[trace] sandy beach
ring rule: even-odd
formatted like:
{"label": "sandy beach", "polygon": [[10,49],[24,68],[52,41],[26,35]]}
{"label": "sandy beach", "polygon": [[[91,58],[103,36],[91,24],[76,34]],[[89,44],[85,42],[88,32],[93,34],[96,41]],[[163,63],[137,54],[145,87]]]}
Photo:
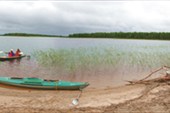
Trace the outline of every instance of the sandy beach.
{"label": "sandy beach", "polygon": [[165,83],[156,83],[149,85],[140,84],[130,85],[125,85],[117,87],[101,89],[90,88],[86,88],[83,92],[81,97],[79,100],[79,105],[76,106],[72,105],[72,100],[75,99],[80,92],[78,91],[69,91],[49,90],[43,90],[27,89],[3,86],[1,84],[0,91],[0,113],[56,113],[125,113],[123,112],[130,113],[134,112],[151,113],[170,113],[170,96],[169,98],[170,90],[170,85]]}

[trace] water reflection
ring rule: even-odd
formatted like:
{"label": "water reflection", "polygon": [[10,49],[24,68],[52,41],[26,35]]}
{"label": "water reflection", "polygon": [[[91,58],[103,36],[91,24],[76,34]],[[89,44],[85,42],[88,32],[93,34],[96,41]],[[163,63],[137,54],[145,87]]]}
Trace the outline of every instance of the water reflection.
{"label": "water reflection", "polygon": [[14,59],[16,60],[12,60],[8,61],[10,66],[12,66],[15,62],[18,66],[19,65],[21,60],[19,59]]}

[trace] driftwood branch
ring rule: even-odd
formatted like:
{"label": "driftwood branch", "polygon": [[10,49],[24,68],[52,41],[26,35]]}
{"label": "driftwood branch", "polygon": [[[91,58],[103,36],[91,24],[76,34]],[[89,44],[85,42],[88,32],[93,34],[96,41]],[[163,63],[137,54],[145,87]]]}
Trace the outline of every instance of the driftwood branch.
{"label": "driftwood branch", "polygon": [[[168,72],[167,74],[168,67],[170,70],[170,67],[166,66],[162,66],[164,67],[159,68],[152,72],[148,75],[142,79],[135,81],[126,81],[129,82],[131,84],[137,84],[141,83],[146,84],[153,82],[165,82],[170,81],[170,76]],[[166,75],[164,77],[160,77],[150,80],[145,80],[147,79],[157,72],[161,70],[166,70]]]}
{"label": "driftwood branch", "polygon": [[155,73],[163,69],[164,69],[164,67],[160,67],[162,68],[157,69],[144,78],[139,81],[141,81],[145,80]]}

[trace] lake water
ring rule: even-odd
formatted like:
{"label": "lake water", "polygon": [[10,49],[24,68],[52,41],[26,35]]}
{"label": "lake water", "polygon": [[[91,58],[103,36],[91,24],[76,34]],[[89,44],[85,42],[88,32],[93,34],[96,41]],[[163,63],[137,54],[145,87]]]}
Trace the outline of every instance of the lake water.
{"label": "lake water", "polygon": [[[11,49],[15,49],[19,48],[26,54],[31,55],[31,59],[25,58],[21,59],[21,61],[7,62],[0,62],[0,76],[6,76],[29,77],[38,77],[50,79],[56,79],[76,81],[85,81],[91,83],[90,87],[98,88],[102,86],[102,88],[115,86],[120,85],[126,83],[123,81],[128,80],[137,79],[141,78],[150,73],[151,71],[164,65],[169,65],[170,58],[168,54],[170,53],[170,41],[148,40],[134,40],[112,39],[95,39],[91,38],[87,39],[83,38],[76,39],[78,38],[49,38],[33,37],[29,38],[23,37],[6,37],[0,36],[0,51],[8,51]],[[51,49],[57,50],[61,49],[76,48],[92,48],[96,47],[100,49],[106,48],[116,48],[118,56],[116,57],[122,57],[118,54],[123,54],[123,60],[120,60],[116,67],[109,67],[104,65],[99,67],[98,69],[94,69],[94,68],[86,70],[82,72],[78,71],[73,74],[70,74],[66,72],[60,72],[53,67],[46,67],[39,65],[33,55],[35,52],[40,50],[45,51]],[[110,52],[113,53],[114,52],[110,49]],[[143,64],[143,60],[147,59]],[[2,52],[1,55],[2,57]]]}

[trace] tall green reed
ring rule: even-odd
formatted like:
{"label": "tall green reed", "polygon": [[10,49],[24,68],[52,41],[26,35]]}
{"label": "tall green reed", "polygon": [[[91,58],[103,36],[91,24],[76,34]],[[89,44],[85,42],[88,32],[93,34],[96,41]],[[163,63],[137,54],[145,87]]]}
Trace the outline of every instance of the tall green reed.
{"label": "tall green reed", "polygon": [[170,65],[170,48],[169,46],[165,47],[152,46],[136,47],[128,47],[131,48],[126,50],[120,49],[119,49],[113,46],[114,47],[103,47],[81,48],[61,49],[56,50],[52,49],[50,49],[46,51],[36,51],[34,54],[35,58],[37,59],[38,63],[44,66],[50,67],[50,66],[59,68],[70,72],[74,72],[77,70],[83,70],[83,71],[96,69],[103,68],[112,67],[109,69],[113,69],[117,67],[128,67],[126,68],[141,67],[148,68],[155,67],[159,67],[163,65]]}

